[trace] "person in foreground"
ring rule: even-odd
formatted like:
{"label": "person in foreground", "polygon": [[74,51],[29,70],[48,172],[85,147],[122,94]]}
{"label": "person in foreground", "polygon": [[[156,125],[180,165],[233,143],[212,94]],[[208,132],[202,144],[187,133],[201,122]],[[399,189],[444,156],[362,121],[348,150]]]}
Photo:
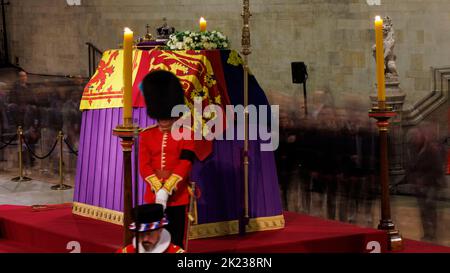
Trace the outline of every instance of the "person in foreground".
{"label": "person in foreground", "polygon": [[[168,221],[164,214],[164,210],[163,205],[155,203],[151,204],[139,205],[133,214],[135,217],[135,222],[130,225],[128,229],[139,233],[138,236],[139,253],[184,253],[184,250],[180,247],[171,243],[171,234],[164,227],[168,225]],[[136,237],[135,237],[132,244],[118,250],[116,253],[136,253]]]}

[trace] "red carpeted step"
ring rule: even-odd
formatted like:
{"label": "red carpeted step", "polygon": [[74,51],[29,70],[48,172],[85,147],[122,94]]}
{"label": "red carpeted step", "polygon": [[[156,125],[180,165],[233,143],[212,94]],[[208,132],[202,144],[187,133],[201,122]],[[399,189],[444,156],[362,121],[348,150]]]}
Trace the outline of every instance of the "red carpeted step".
{"label": "red carpeted step", "polygon": [[1,237],[6,239],[33,247],[44,249],[48,252],[59,253],[80,252],[89,253],[94,252],[111,253],[116,251],[121,244],[123,233],[120,226],[75,215],[72,214],[70,204],[54,206],[54,205],[36,209],[31,207],[21,206],[9,207],[0,206],[0,221],[1,225],[0,230]]}
{"label": "red carpeted step", "polygon": [[[252,233],[242,236],[230,236],[200,240],[192,240],[188,251],[205,253],[210,252],[335,252],[369,252],[368,243],[373,242],[378,243],[381,251],[386,251],[386,233],[373,229],[369,229],[304,215],[285,212],[286,229]],[[122,244],[123,229],[119,226],[79,216],[73,215],[70,207],[49,206],[50,209],[34,210],[30,207],[11,207],[5,208],[0,205],[0,221],[2,221],[1,233],[6,239],[44,249],[48,252],[68,253],[77,248],[82,252],[115,252]]]}
{"label": "red carpeted step", "polygon": [[[31,207],[19,206],[0,206],[0,252],[40,252],[63,253],[75,252],[90,253],[113,253],[122,245],[123,230],[120,226],[79,216],[73,215],[70,206],[49,206],[43,209],[36,210]],[[279,253],[295,252],[299,253],[338,252],[352,253],[371,252],[375,250],[387,251],[387,238],[386,233],[376,230],[300,214],[285,212],[286,228],[279,230],[251,233],[244,236],[228,236],[190,241],[188,251],[196,253],[229,252],[242,253],[246,252]],[[404,252],[409,253],[445,252],[450,253],[450,248],[406,239]]]}
{"label": "red carpeted step", "polygon": [[29,245],[10,240],[2,239],[0,239],[0,253],[46,253],[45,249],[36,248]]}
{"label": "red carpeted step", "polygon": [[212,252],[217,253],[229,252],[240,253],[249,252],[280,253],[361,253],[367,253],[373,251],[373,246],[383,252],[387,252],[387,237],[384,232],[374,229],[360,227],[348,224],[290,212],[284,212],[285,220],[285,229],[261,232],[249,233],[243,237],[237,235],[196,240],[191,240],[190,245],[189,252],[200,253]]}
{"label": "red carpeted step", "polygon": [[450,253],[450,249],[449,247],[437,245],[425,242],[418,241],[405,239],[404,242],[404,250],[398,252],[401,253]]}

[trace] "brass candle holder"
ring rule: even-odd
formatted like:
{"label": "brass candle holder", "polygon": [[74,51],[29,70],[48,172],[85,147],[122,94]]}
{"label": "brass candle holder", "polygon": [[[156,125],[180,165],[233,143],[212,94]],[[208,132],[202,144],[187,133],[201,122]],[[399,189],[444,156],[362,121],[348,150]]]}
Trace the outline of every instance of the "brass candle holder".
{"label": "brass candle holder", "polygon": [[373,107],[369,112],[369,117],[376,119],[379,133],[380,161],[380,175],[381,197],[381,219],[377,229],[386,231],[388,238],[388,249],[394,251],[403,249],[403,240],[399,232],[396,228],[391,218],[389,183],[388,145],[388,134],[389,120],[397,114],[389,107],[387,107],[383,101],[379,101],[378,107]]}
{"label": "brass candle holder", "polygon": [[123,218],[124,236],[123,241],[124,247],[132,243],[133,232],[129,230],[129,226],[132,222],[132,211],[133,207],[132,190],[132,161],[131,159],[134,142],[134,138],[136,130],[140,130],[138,126],[132,125],[130,121],[126,121],[127,125],[118,125],[113,131],[113,135],[121,138],[121,143],[123,155],[124,176],[123,193]]}

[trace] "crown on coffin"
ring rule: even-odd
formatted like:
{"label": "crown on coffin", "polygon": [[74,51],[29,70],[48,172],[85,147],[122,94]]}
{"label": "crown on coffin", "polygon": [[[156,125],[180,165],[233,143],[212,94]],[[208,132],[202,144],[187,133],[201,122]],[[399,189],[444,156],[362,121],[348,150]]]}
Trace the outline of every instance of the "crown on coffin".
{"label": "crown on coffin", "polygon": [[175,32],[175,28],[171,27],[168,26],[166,18],[162,18],[164,22],[162,26],[157,28],[156,31],[157,35],[156,40],[150,32],[150,27],[148,23],[146,26],[146,34],[142,37],[137,40],[137,48],[145,50],[147,50],[159,47],[165,46],[167,42],[170,35]]}

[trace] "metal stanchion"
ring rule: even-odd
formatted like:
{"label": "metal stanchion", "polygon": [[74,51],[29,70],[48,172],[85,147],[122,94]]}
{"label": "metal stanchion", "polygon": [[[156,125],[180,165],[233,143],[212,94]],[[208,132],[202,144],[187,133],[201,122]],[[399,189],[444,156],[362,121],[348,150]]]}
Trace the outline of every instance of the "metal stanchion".
{"label": "metal stanchion", "polygon": [[68,185],[63,184],[64,180],[63,169],[63,139],[64,135],[61,130],[60,132],[59,130],[58,140],[59,138],[60,145],[60,149],[59,168],[60,184],[56,185],[51,187],[52,190],[64,190],[71,189],[72,187]]}
{"label": "metal stanchion", "polygon": [[23,130],[21,126],[19,126],[17,130],[17,134],[19,142],[18,146],[19,168],[19,176],[17,177],[12,178],[11,181],[18,182],[22,182],[31,181],[32,179],[23,175],[23,157],[22,153],[23,143]]}

